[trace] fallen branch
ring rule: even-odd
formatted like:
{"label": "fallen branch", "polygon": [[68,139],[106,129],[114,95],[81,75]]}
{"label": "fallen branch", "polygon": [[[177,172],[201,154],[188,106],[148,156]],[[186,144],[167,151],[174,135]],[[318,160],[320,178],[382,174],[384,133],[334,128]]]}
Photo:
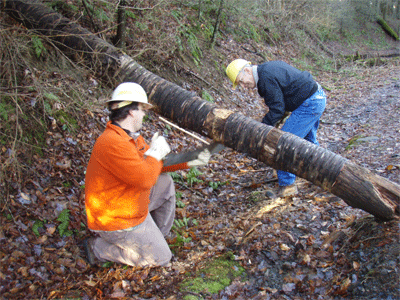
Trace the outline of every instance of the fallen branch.
{"label": "fallen branch", "polygon": [[175,123],[170,122],[167,120],[161,117],[159,117],[160,120],[173,127],[185,133],[186,134],[191,136],[195,138],[208,145],[210,145],[210,143],[199,137],[183,129],[177,125],[173,124]]}

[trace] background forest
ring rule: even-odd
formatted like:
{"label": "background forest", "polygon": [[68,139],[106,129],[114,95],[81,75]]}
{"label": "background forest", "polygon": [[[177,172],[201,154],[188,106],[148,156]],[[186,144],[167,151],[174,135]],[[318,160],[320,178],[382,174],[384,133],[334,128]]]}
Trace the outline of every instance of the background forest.
{"label": "background forest", "polygon": [[[0,299],[238,299],[396,299],[400,298],[399,279],[399,220],[382,223],[365,213],[350,208],[339,199],[302,180],[302,194],[297,198],[271,202],[265,196],[265,191],[274,188],[272,169],[243,154],[227,149],[216,155],[208,167],[173,174],[176,183],[178,203],[174,236],[169,242],[176,257],[169,268],[137,269],[111,264],[98,268],[91,267],[85,262],[80,243],[89,233],[85,225],[84,202],[84,173],[94,142],[103,129],[108,116],[103,104],[115,86],[115,82],[99,80],[94,72],[85,65],[79,53],[68,57],[49,39],[15,21],[6,12],[1,0],[0,24],[0,243]],[[118,1],[88,0],[62,1],[40,1],[124,51],[148,70],[224,108],[240,111],[258,121],[267,110],[257,95],[233,91],[225,73],[225,66],[235,58],[246,58],[255,64],[270,60],[283,60],[314,75],[327,91],[329,104],[321,128],[321,145],[395,182],[400,184],[400,144],[398,126],[400,83],[400,0],[186,0],[122,0]],[[202,145],[158,120],[156,113],[150,112],[143,134],[148,139],[155,130],[162,131],[174,149]],[[269,208],[259,215],[266,204]]]}

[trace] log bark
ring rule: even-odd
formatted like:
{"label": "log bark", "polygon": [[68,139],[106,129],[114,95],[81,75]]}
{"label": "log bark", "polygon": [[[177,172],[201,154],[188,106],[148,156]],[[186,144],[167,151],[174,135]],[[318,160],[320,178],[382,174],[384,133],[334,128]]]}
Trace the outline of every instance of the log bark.
{"label": "log bark", "polygon": [[2,0],[1,4],[11,16],[23,23],[26,27],[48,36],[68,53],[76,58],[83,59],[96,73],[102,79],[114,85],[124,81],[133,81],[141,84],[148,94],[150,102],[157,107],[162,115],[174,121],[180,126],[194,131],[240,152],[244,152],[273,168],[288,171],[317,185],[341,198],[350,206],[364,210],[378,218],[386,220],[397,218],[400,213],[400,186],[361,167],[338,155],[298,137],[244,116],[240,113],[224,109],[204,100],[192,93],[150,72],[115,47],[36,1],[10,1]]}

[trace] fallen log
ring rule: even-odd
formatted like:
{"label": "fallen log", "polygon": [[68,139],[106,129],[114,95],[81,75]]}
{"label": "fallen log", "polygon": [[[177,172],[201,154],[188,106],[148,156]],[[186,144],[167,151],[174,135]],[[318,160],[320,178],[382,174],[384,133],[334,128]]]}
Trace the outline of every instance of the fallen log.
{"label": "fallen log", "polygon": [[400,49],[396,48],[387,50],[380,51],[376,51],[362,52],[356,51],[356,53],[348,55],[343,55],[344,58],[349,61],[363,61],[368,65],[372,66],[376,65],[383,64],[382,58],[383,59],[388,58],[399,57],[400,55]]}
{"label": "fallen log", "polygon": [[398,35],[383,18],[379,17],[377,18],[377,22],[381,27],[384,31],[386,33],[392,38],[397,41],[399,40],[399,36]]}
{"label": "fallen log", "polygon": [[157,107],[162,115],[172,120],[180,126],[194,131],[240,152],[244,152],[273,168],[291,172],[317,185],[341,198],[350,206],[364,210],[380,219],[386,220],[397,218],[400,213],[400,186],[363,168],[340,156],[291,134],[248,118],[239,113],[221,108],[204,100],[192,93],[148,71],[123,52],[71,21],[35,0],[1,0],[1,4],[10,16],[19,21],[27,27],[51,38],[60,48],[73,57],[82,59],[96,72],[97,76],[113,85],[125,81],[133,81],[141,84],[148,94],[150,102]]}

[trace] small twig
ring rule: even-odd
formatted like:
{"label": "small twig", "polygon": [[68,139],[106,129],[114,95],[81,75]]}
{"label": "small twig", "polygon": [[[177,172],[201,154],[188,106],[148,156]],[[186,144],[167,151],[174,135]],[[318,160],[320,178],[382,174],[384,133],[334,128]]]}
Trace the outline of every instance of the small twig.
{"label": "small twig", "polygon": [[197,78],[205,83],[209,86],[210,86],[210,88],[214,90],[220,94],[224,94],[220,90],[212,86],[213,85],[200,76],[192,71],[188,70],[190,71],[187,71],[189,75],[191,75]]}
{"label": "small twig", "polygon": [[247,184],[237,183],[243,187],[247,188],[253,186],[253,185],[264,184],[270,183],[278,181],[278,178],[273,178],[271,179],[270,179],[258,182],[254,182],[250,184],[246,183]]}
{"label": "small twig", "polygon": [[263,224],[263,223],[259,221],[260,222],[258,222],[254,225],[253,226],[250,230],[246,232],[243,238],[238,243],[238,245],[240,245],[244,243],[249,239],[249,235],[255,230],[255,228]]}
{"label": "small twig", "polygon": [[180,182],[174,182],[180,185],[182,187],[187,189],[195,194],[197,194],[197,195],[202,197],[206,196],[206,195],[198,191],[197,191],[190,187],[185,184],[186,183]]}
{"label": "small twig", "polygon": [[259,172],[266,172],[269,170],[267,169],[262,169],[258,170],[247,170],[246,172],[258,173]]}
{"label": "small twig", "polygon": [[161,117],[159,117],[160,120],[177,129],[197,139],[206,144],[206,145],[210,145],[210,143],[199,137],[187,131],[172,123]]}
{"label": "small twig", "polygon": [[192,71],[189,70],[188,73],[193,76],[199,79],[210,86],[211,86],[211,84],[203,78],[198,75]]}

